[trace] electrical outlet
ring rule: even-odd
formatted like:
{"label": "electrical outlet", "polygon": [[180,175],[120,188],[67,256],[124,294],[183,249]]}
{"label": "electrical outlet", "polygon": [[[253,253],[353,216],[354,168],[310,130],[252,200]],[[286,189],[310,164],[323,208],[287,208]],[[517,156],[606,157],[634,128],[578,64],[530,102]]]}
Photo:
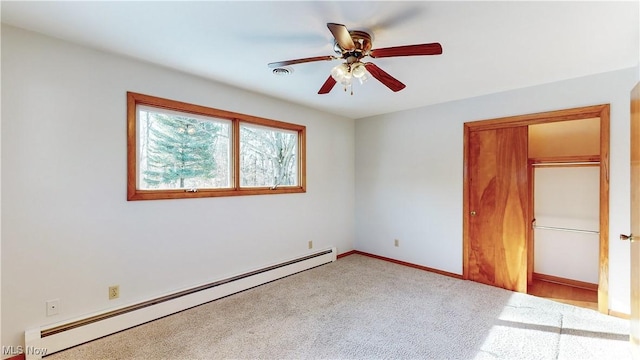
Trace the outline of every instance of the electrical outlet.
{"label": "electrical outlet", "polygon": [[313,247],[313,241],[308,241],[308,249],[312,249]]}
{"label": "electrical outlet", "polygon": [[119,285],[109,286],[109,300],[113,300],[114,299],[119,298]]}
{"label": "electrical outlet", "polygon": [[46,301],[46,314],[47,316],[51,316],[59,314],[60,299],[53,299],[51,300]]}
{"label": "electrical outlet", "polygon": [[394,239],[394,245],[395,247],[399,247],[399,239]]}

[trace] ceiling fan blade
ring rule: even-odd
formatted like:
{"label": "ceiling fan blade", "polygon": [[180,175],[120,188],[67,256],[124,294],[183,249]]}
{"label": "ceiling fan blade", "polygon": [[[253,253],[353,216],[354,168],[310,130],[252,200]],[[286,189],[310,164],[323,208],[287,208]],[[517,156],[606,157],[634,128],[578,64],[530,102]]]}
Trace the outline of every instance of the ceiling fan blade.
{"label": "ceiling fan blade", "polygon": [[387,57],[406,56],[429,55],[438,55],[442,54],[442,46],[438,43],[430,43],[426,44],[410,45],[375,49],[371,50],[368,55],[374,58],[380,58]]}
{"label": "ceiling fan blade", "polygon": [[371,75],[382,83],[390,89],[395,92],[399,91],[405,88],[407,86],[401,82],[390,75],[381,69],[376,65],[372,63],[364,63],[367,70]]}
{"label": "ceiling fan blade", "polygon": [[319,61],[325,61],[338,59],[336,57],[332,56],[317,56],[319,57],[314,57],[297,59],[270,63],[268,65],[269,68],[276,68],[291,65],[302,63],[312,62]]}
{"label": "ceiling fan blade", "polygon": [[318,94],[326,94],[330,92],[337,82],[336,81],[332,76],[329,76],[318,92]]}
{"label": "ceiling fan blade", "polygon": [[337,42],[343,50],[351,51],[356,49],[356,47],[350,34],[348,30],[345,25],[333,23],[327,23],[327,26],[331,32]]}

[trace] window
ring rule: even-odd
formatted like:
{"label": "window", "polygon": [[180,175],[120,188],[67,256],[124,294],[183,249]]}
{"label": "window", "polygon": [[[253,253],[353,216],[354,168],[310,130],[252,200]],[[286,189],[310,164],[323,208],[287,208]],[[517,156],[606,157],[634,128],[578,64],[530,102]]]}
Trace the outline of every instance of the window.
{"label": "window", "polygon": [[268,194],[305,192],[305,127],[298,125],[220,110],[139,94],[127,92],[128,150],[128,200],[142,200]]}
{"label": "window", "polygon": [[298,133],[294,131],[269,128],[250,124],[240,124],[240,170],[241,186],[251,187],[270,186],[276,187],[281,186],[296,186],[298,182],[297,175],[297,161]]}

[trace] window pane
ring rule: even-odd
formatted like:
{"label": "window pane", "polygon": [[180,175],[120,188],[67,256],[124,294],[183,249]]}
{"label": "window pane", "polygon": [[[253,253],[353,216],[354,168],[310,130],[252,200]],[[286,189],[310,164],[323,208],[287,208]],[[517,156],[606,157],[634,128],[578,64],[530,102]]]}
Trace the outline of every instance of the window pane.
{"label": "window pane", "polygon": [[252,125],[240,125],[240,187],[289,186],[298,186],[298,166],[297,162],[298,152],[298,137],[297,132]]}
{"label": "window pane", "polygon": [[138,107],[138,130],[139,138],[138,159],[138,188],[144,190],[159,189],[230,188],[230,122],[223,120],[145,107]]}

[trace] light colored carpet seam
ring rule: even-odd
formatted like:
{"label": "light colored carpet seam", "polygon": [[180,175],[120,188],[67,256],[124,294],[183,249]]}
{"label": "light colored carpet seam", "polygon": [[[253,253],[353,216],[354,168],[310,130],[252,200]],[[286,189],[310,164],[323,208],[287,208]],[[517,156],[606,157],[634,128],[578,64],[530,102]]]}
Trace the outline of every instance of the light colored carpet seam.
{"label": "light colored carpet seam", "polygon": [[558,359],[560,355],[560,351],[561,341],[563,335],[564,329],[564,315],[560,313],[560,323],[559,336],[555,345],[555,359]]}

